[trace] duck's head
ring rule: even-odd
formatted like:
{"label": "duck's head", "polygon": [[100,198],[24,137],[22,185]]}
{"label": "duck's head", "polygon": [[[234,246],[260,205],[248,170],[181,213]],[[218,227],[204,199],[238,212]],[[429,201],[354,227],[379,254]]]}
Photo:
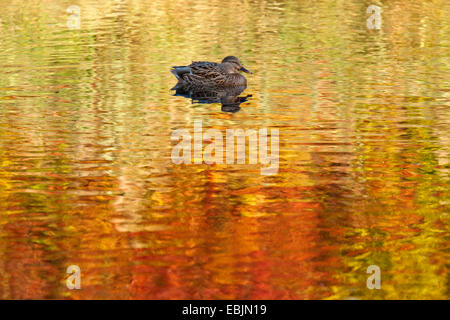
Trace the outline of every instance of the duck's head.
{"label": "duck's head", "polygon": [[238,73],[238,71],[242,71],[247,73],[252,74],[252,72],[248,70],[243,66],[238,58],[234,56],[227,56],[222,60],[222,64],[228,67],[228,69],[227,67],[229,73]]}

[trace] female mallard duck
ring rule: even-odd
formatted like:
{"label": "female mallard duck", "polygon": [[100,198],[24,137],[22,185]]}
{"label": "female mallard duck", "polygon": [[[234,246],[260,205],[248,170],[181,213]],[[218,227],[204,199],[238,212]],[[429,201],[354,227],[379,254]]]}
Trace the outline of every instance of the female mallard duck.
{"label": "female mallard duck", "polygon": [[171,72],[178,80],[178,82],[174,89],[180,88],[180,87],[197,89],[206,88],[223,87],[246,86],[247,82],[245,77],[238,72],[241,71],[248,73],[253,73],[243,67],[239,59],[233,56],[227,56],[220,64],[215,62],[197,61],[192,62],[189,66],[176,66],[172,67]]}

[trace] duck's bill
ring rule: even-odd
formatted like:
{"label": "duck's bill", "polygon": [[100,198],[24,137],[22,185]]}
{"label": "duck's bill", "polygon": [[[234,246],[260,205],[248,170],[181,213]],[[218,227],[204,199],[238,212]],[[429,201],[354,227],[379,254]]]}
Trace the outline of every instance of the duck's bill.
{"label": "duck's bill", "polygon": [[241,71],[251,74],[253,73],[247,69],[243,67],[241,67],[240,70]]}

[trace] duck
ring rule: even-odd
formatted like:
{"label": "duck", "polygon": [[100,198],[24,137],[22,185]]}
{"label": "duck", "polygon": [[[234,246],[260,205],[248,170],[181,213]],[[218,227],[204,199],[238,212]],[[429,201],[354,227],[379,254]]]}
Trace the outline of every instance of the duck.
{"label": "duck", "polygon": [[193,61],[189,66],[173,66],[170,71],[177,78],[178,82],[176,86],[172,89],[174,90],[182,88],[185,90],[199,90],[215,88],[222,88],[242,86],[247,86],[247,80],[243,75],[239,73],[240,71],[251,74],[253,73],[245,68],[237,57],[233,56],[226,56],[221,63],[202,61]]}

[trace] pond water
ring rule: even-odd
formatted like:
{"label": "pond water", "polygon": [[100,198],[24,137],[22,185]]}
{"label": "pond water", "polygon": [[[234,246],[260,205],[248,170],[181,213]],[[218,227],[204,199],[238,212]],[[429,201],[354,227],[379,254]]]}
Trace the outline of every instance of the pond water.
{"label": "pond water", "polygon": [[[348,1],[202,0],[37,1],[1,0],[0,19],[0,299],[450,299],[449,265],[450,33],[450,2],[446,0]],[[193,133],[196,122],[225,134],[227,129],[279,129],[279,162],[276,174],[261,175],[261,164],[175,164],[171,156],[175,144],[171,137],[178,128]],[[227,55],[236,55],[253,74],[246,74],[248,85],[231,107],[219,99],[207,102],[178,95],[170,89],[177,83],[169,68],[197,60],[220,61]],[[74,264],[81,268],[81,290],[68,290],[66,268]],[[367,28],[367,9],[372,3],[382,8],[380,30]],[[381,289],[369,290],[367,267],[377,265],[381,273]],[[81,11],[66,12],[74,4]]]}

